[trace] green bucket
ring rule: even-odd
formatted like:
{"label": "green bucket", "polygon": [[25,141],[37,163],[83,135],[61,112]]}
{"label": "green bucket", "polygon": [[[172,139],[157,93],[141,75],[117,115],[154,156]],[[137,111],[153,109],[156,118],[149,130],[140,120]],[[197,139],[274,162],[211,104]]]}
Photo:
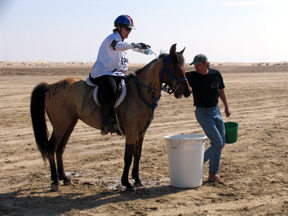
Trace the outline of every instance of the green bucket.
{"label": "green bucket", "polygon": [[239,127],[238,123],[234,122],[226,122],[224,123],[225,127],[225,143],[230,144],[235,143],[237,141],[238,137],[238,125]]}

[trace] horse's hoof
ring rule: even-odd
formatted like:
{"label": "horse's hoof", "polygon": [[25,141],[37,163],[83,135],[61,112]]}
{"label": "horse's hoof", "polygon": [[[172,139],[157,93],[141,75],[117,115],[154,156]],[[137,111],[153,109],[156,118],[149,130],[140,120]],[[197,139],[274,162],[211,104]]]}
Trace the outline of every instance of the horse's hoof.
{"label": "horse's hoof", "polygon": [[135,188],[131,186],[132,187],[128,187],[127,186],[126,191],[134,193],[136,193],[136,192]]}
{"label": "horse's hoof", "polygon": [[51,191],[58,192],[60,187],[58,184],[51,184]]}
{"label": "horse's hoof", "polygon": [[134,187],[142,187],[144,185],[140,182],[137,182],[139,183],[135,182],[134,185]]}
{"label": "horse's hoof", "polygon": [[72,185],[72,181],[70,180],[66,181],[65,180],[64,185],[67,186]]}
{"label": "horse's hoof", "polygon": [[127,188],[126,191],[134,193],[136,193],[136,191],[134,187],[132,188]]}

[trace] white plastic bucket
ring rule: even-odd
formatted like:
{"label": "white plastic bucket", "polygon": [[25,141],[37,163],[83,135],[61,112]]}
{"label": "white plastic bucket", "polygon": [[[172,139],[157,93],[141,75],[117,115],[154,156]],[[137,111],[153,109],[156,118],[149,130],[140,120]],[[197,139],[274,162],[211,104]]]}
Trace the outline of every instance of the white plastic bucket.
{"label": "white plastic bucket", "polygon": [[171,186],[179,188],[192,188],[201,186],[203,181],[204,156],[205,142],[206,136],[198,134],[184,134],[180,135],[173,135],[165,136],[167,148],[169,164],[170,178],[170,182]]}

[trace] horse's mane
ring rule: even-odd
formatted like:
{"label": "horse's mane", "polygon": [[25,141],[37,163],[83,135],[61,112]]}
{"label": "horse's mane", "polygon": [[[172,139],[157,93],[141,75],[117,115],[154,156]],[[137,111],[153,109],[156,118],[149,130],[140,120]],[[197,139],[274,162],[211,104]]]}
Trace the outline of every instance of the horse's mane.
{"label": "horse's mane", "polygon": [[134,74],[129,74],[128,76],[132,78],[136,76],[134,75],[137,75],[147,68],[148,67],[153,63],[164,56],[168,54],[161,52],[160,52],[159,56],[146,65],[142,68],[136,70]]}
{"label": "horse's mane", "polygon": [[[137,69],[134,74],[129,74],[128,76],[132,78],[139,74],[153,63],[164,56],[168,54],[161,51],[158,57],[153,60],[142,68],[141,69]],[[184,64],[184,59],[183,55],[182,55],[178,52],[175,53],[176,57],[176,62],[177,60],[180,65]]]}

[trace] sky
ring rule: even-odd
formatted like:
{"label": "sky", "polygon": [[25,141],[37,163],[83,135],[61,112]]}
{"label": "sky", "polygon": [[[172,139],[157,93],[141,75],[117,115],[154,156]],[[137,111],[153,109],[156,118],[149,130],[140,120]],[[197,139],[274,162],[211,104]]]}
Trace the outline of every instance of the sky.
{"label": "sky", "polygon": [[[133,18],[136,30],[133,30],[125,41],[132,43],[143,42],[151,46],[152,50],[158,55],[162,51],[168,53],[172,44],[177,44],[177,51],[185,50],[184,55],[186,63],[191,63],[195,55],[202,53],[206,55],[211,62],[240,62],[251,63],[288,61],[288,0],[164,0],[128,0],[122,1],[114,0],[0,0],[0,61],[15,61],[78,62],[94,62],[97,57],[99,48],[104,39],[111,34],[114,27],[114,21],[119,15],[127,14]],[[128,49],[129,62],[136,63],[148,63],[156,57],[152,55],[145,55]]]}

